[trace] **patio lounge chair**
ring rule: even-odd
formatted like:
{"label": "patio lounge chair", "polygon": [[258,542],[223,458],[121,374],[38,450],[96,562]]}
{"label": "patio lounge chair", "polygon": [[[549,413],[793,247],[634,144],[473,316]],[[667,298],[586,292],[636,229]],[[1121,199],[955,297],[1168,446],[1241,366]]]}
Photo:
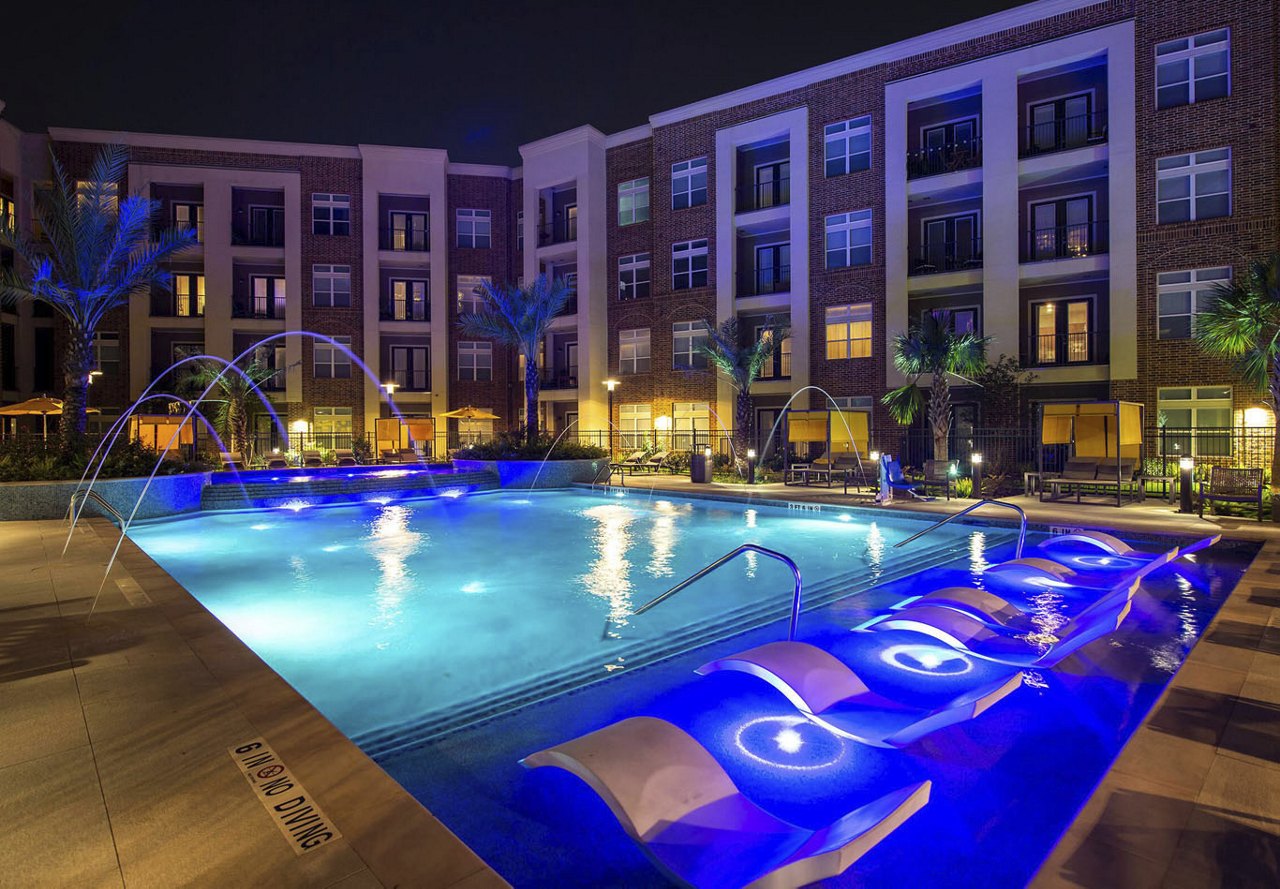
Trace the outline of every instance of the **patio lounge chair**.
{"label": "patio lounge chair", "polygon": [[1040,499],[1044,502],[1046,491],[1052,491],[1052,499],[1057,499],[1060,495],[1060,487],[1066,483],[1091,480],[1096,479],[1098,464],[1097,459],[1079,458],[1068,459],[1062,471],[1056,476],[1045,475],[1041,479]]}
{"label": "patio lounge chair", "polygon": [[521,759],[526,768],[556,766],[581,778],[607,804],[625,831],[662,870],[685,886],[796,887],[839,875],[928,802],[932,782],[924,781],[887,794],[816,830],[796,826],[773,816],[744,796],[710,753],[691,736],[669,722],[651,717],[633,717]]}
{"label": "patio lounge chair", "polygon": [[925,461],[923,478],[918,485],[926,496],[931,488],[936,488],[941,490],[948,501],[956,492],[956,479],[951,471],[952,465],[951,461],[930,459]]}
{"label": "patio lounge chair", "polygon": [[717,659],[697,669],[701,675],[722,671],[739,671],[764,680],[780,692],[805,716],[840,736],[876,747],[902,747],[942,727],[974,718],[1022,685],[1021,672],[1015,671],[997,681],[982,683],[933,708],[922,708],[906,705],[874,693],[850,667],[820,647],[794,640],[769,643],[729,657]]}
{"label": "patio lounge chair", "polygon": [[229,470],[242,471],[246,468],[243,457],[239,452],[220,452],[220,461],[223,469]]}
{"label": "patio lounge chair", "polygon": [[305,450],[301,452],[302,466],[308,468],[317,468],[322,467],[324,462],[320,450]]}
{"label": "patio lounge chair", "polygon": [[336,465],[340,467],[349,467],[358,465],[352,449],[336,449],[333,454]]}
{"label": "patio lounge chair", "polygon": [[287,458],[282,455],[273,455],[267,458],[267,468],[273,470],[289,469],[289,464]]}
{"label": "patio lounge chair", "polygon": [[670,471],[670,467],[666,465],[670,455],[669,451],[662,450],[654,453],[638,464],[638,468],[653,472],[657,472],[662,469],[666,468]]}
{"label": "patio lounge chair", "polygon": [[1244,469],[1213,466],[1208,484],[1202,481],[1199,485],[1199,517],[1203,517],[1206,502],[1227,502],[1256,504],[1258,521],[1262,522],[1263,512],[1263,471],[1259,469]]}

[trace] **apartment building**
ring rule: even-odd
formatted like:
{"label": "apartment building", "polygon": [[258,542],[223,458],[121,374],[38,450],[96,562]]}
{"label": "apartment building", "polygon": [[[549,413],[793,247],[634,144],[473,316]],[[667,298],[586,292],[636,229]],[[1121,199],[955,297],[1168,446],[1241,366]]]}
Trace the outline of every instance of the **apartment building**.
{"label": "apartment building", "polygon": [[[55,151],[75,170],[99,142],[123,142],[132,148],[128,187],[161,201],[166,223],[199,226],[202,246],[176,266],[176,294],[137,302],[103,334],[102,405],[123,404],[179,354],[197,347],[229,358],[271,334],[304,329],[340,338],[368,365],[368,375],[326,344],[285,337],[261,348],[261,359],[280,371],[271,388],[290,419],[316,430],[365,432],[386,409],[378,383],[392,382],[400,409],[428,416],[470,403],[518,423],[524,410],[520,366],[511,352],[459,332],[455,323],[480,281],[515,282],[543,273],[565,280],[575,295],[544,345],[541,417],[551,429],[603,430],[610,419],[628,440],[711,431],[732,424],[733,393],[696,351],[708,325],[736,316],[744,336],[759,336],[771,319],[791,329],[755,390],[759,427],[768,429],[784,405],[826,405],[820,386],[843,408],[867,411],[878,432],[893,428],[878,399],[903,380],[892,363],[892,338],[928,311],[947,308],[955,326],[991,336],[990,355],[1012,355],[1036,374],[1031,400],[1117,396],[1143,402],[1174,426],[1241,425],[1258,402],[1226,366],[1200,356],[1190,336],[1209,289],[1280,245],[1276,2],[1193,0],[1171,6],[1144,0],[1043,0],[651,116],[645,125],[610,135],[586,126],[521,146],[521,168],[467,165],[432,149],[303,145],[66,130],[49,132]],[[40,388],[34,357],[56,326],[26,308],[4,318],[5,399]],[[0,129],[0,200],[14,202],[19,219],[41,173],[42,140]],[[954,396],[957,433],[983,423],[977,391],[960,385]]]}

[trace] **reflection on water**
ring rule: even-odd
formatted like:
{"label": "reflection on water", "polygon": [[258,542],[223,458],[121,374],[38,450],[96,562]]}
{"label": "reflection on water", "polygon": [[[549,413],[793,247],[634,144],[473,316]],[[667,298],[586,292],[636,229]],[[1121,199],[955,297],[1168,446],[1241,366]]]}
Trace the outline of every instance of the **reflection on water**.
{"label": "reflection on water", "polygon": [[869,576],[872,581],[876,580],[882,572],[886,548],[886,540],[877,523],[871,522],[867,534],[865,555],[869,570]]}
{"label": "reflection on water", "polygon": [[686,505],[683,509],[666,500],[660,500],[653,504],[653,510],[657,513],[650,531],[649,539],[652,550],[651,558],[646,570],[649,575],[655,577],[670,577],[673,573],[671,565],[676,543],[676,516],[690,511],[691,507]]}
{"label": "reflection on water", "polygon": [[757,527],[758,512],[754,509],[747,509],[744,513],[745,524],[747,528],[752,529]]}
{"label": "reflection on water", "polygon": [[630,579],[631,562],[626,557],[632,543],[630,527],[636,518],[636,512],[629,507],[619,504],[604,504],[584,509],[581,514],[594,523],[591,540],[595,557],[584,574],[579,576],[581,583],[591,594],[607,600],[609,607],[608,621],[615,627],[626,626],[628,617],[633,607],[633,586]]}
{"label": "reflection on water", "polygon": [[1175,573],[1174,580],[1177,591],[1175,618],[1178,625],[1178,635],[1167,640],[1152,651],[1152,666],[1165,672],[1172,673],[1177,671],[1185,658],[1185,654],[1194,644],[1200,633],[1199,621],[1196,614],[1197,591],[1190,578],[1180,571]]}
{"label": "reflection on water", "polygon": [[[401,607],[405,597],[412,587],[414,577],[406,562],[419,551],[427,539],[427,534],[409,528],[412,511],[404,506],[393,505],[382,508],[370,527],[363,546],[378,564],[379,580],[374,592],[375,614],[371,624],[384,629],[394,627],[402,613]],[[379,647],[384,647],[386,643],[379,643]]]}
{"label": "reflection on water", "polygon": [[969,538],[970,565],[969,569],[971,574],[981,585],[982,575],[990,564],[986,559],[987,538],[985,533],[981,531],[973,531]]}

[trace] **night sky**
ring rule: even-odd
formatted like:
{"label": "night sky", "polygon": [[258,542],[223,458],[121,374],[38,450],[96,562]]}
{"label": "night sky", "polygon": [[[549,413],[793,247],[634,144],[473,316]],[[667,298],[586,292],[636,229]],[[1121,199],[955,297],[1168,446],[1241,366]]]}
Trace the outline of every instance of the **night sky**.
{"label": "night sky", "polygon": [[26,131],[62,126],[347,144],[360,142],[446,148],[455,162],[518,163],[517,145],[589,122],[607,134],[643,123],[653,113],[1012,6],[1011,0],[918,0],[735,2],[542,2],[299,2],[291,0],[167,2],[94,2],[83,5],[25,0],[1,16],[0,99],[8,102],[3,117]]}

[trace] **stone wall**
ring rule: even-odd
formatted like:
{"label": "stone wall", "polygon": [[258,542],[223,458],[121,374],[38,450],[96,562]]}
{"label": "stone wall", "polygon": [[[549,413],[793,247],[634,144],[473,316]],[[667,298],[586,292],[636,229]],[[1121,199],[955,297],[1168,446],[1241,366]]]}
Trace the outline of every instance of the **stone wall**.
{"label": "stone wall", "polygon": [[[72,493],[76,490],[77,481],[54,481],[50,482],[13,482],[0,484],[0,521],[52,519],[61,519],[66,516]],[[209,476],[206,472],[180,475],[158,476],[152,481],[137,513],[137,518],[153,518],[200,510],[201,489],[208,483]],[[103,479],[94,484],[93,491],[101,496],[125,517],[130,515],[146,483],[146,478]],[[99,516],[107,514],[96,502],[89,501],[83,514]]]}

